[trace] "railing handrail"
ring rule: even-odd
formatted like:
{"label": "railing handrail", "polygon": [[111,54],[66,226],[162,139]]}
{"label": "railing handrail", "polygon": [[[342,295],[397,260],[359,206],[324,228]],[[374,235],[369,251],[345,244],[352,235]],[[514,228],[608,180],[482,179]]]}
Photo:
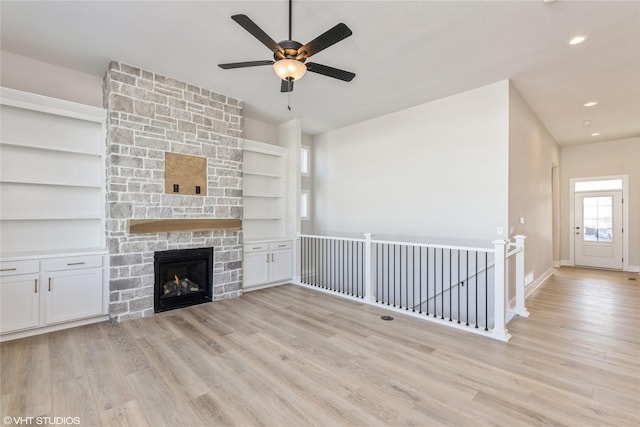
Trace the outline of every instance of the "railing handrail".
{"label": "railing handrail", "polygon": [[[486,248],[469,246],[455,245],[450,245],[431,243],[425,243],[405,241],[383,240],[371,239],[369,242],[379,244],[402,245],[418,247],[444,249],[450,250],[471,251],[492,253],[496,252],[494,248]],[[326,235],[315,235],[301,234],[297,236],[299,237],[325,239],[361,242],[365,242],[365,239],[334,236]]]}
{"label": "railing handrail", "polygon": [[337,240],[346,241],[361,242],[365,242],[365,238],[353,238],[343,237],[324,235],[315,235],[299,234],[297,237],[324,239],[325,240]]}
{"label": "railing handrail", "polygon": [[515,247],[517,248],[513,250],[506,253],[506,258],[508,258],[514,255],[523,251],[524,249],[520,247]]}
{"label": "railing handrail", "polygon": [[424,243],[400,241],[376,240],[371,239],[371,243],[389,244],[396,245],[402,245],[418,247],[432,248],[452,250],[471,251],[493,253],[496,251],[492,248],[484,248],[467,246],[451,245]]}

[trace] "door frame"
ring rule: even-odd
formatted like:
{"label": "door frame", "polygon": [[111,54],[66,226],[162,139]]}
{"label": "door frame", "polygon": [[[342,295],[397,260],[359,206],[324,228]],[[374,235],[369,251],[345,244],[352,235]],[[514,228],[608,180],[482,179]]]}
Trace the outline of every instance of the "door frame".
{"label": "door frame", "polygon": [[629,216],[629,206],[628,175],[613,175],[609,176],[601,176],[578,178],[570,178],[570,195],[569,230],[565,230],[569,235],[570,262],[573,267],[575,264],[575,242],[574,238],[575,220],[575,182],[594,181],[616,179],[622,179],[622,197],[623,201],[622,212],[623,229],[622,238],[622,254],[623,260],[622,267],[622,271],[629,271],[629,262],[628,258],[629,238],[628,226]]}

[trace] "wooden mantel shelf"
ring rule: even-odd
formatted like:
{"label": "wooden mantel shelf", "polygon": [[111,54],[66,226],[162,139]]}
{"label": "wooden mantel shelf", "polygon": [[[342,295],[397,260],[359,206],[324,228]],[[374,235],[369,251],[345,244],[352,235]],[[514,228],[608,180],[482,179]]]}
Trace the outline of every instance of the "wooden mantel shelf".
{"label": "wooden mantel shelf", "polygon": [[129,232],[133,234],[148,233],[177,232],[207,231],[224,230],[242,230],[242,221],[239,219],[129,219]]}

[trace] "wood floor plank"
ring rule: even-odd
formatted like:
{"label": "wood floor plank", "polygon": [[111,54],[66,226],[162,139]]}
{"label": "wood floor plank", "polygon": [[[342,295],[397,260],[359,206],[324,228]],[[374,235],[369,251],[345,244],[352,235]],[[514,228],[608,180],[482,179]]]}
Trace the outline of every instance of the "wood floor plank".
{"label": "wood floor plank", "polygon": [[148,421],[139,405],[138,401],[134,400],[125,403],[119,406],[111,408],[101,413],[102,425],[109,427],[149,427],[151,426]]}
{"label": "wood floor plank", "polygon": [[381,321],[387,310],[297,286],[289,285],[248,292],[240,298],[190,307],[118,324],[95,324],[0,344],[0,416],[79,416],[82,426],[323,426],[557,426],[640,426],[640,281],[629,281],[630,273],[562,267],[527,299],[529,318],[515,318],[507,325],[513,338],[508,344],[393,312],[394,321]]}

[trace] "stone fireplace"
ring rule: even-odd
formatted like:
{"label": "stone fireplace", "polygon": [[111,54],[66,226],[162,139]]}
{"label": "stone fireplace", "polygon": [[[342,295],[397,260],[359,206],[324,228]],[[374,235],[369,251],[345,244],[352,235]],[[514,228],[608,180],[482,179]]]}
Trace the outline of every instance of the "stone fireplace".
{"label": "stone fireplace", "polygon": [[[212,219],[242,219],[242,106],[238,100],[139,68],[112,61],[104,79],[105,107],[108,111],[107,128],[107,240],[110,253],[110,317],[116,321],[138,318],[154,314],[154,256],[156,252],[198,248],[213,248],[212,301],[236,297],[241,294],[242,270],[242,231],[235,228],[184,230],[178,227],[175,231],[130,232],[131,220],[166,219],[178,220]],[[173,153],[206,158],[206,192],[190,195],[165,193],[165,153]]]}

